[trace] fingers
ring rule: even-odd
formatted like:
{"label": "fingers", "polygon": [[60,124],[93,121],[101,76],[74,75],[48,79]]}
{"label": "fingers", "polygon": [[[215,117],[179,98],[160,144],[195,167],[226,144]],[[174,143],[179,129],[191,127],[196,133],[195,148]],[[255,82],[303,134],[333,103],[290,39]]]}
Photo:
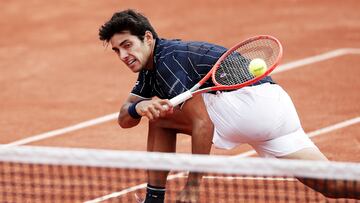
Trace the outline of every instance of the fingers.
{"label": "fingers", "polygon": [[160,100],[159,103],[156,103],[156,108],[160,113],[160,117],[164,117],[169,114],[172,114],[173,113],[173,109],[172,104],[168,101],[170,100],[164,99],[166,100]]}
{"label": "fingers", "polygon": [[196,190],[186,189],[186,188],[180,192],[177,197],[176,202],[177,203],[192,203],[199,202],[199,191],[195,189]]}
{"label": "fingers", "polygon": [[142,199],[144,198],[142,198],[136,193],[133,195],[135,195],[135,199],[137,203],[143,203],[146,202]]}
{"label": "fingers", "polygon": [[151,100],[146,100],[139,102],[136,106],[137,113],[138,111],[140,116],[145,116],[150,120],[154,120],[162,117],[166,117],[169,114],[173,113],[173,109],[169,100],[165,99],[165,100],[155,97]]}

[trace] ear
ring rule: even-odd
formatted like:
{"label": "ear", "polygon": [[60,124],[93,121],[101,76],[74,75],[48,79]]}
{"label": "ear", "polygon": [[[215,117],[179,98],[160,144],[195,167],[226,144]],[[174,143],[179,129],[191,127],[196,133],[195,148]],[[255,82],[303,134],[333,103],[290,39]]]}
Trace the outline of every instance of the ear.
{"label": "ear", "polygon": [[150,31],[146,31],[145,33],[145,37],[144,38],[145,42],[151,44],[153,41],[154,40],[153,35]]}

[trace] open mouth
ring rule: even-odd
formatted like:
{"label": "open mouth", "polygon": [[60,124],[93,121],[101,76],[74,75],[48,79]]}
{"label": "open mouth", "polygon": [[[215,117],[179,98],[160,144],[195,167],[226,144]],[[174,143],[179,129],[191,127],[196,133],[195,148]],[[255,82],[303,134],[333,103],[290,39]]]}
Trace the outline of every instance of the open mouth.
{"label": "open mouth", "polygon": [[132,60],[127,61],[127,65],[129,66],[133,65],[136,61],[136,59],[132,59]]}

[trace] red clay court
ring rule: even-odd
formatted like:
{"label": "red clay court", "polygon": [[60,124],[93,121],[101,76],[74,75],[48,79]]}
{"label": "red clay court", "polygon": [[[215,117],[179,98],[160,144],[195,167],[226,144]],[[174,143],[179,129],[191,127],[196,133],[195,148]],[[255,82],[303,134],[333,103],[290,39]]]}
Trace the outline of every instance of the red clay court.
{"label": "red clay court", "polygon": [[[116,124],[115,114],[133,86],[136,76],[98,39],[98,29],[115,11],[133,8],[148,16],[160,37],[207,41],[229,47],[239,41],[255,35],[266,34],[275,36],[283,43],[284,55],[280,68],[272,76],[291,96],[297,108],[303,127],[327,157],[332,161],[360,162],[360,79],[360,23],[359,1],[351,0],[342,2],[335,0],[322,1],[318,0],[240,1],[231,0],[225,1],[166,1],[162,0],[154,2],[142,1],[87,1],[83,0],[54,2],[39,0],[1,2],[0,75],[0,104],[1,108],[0,121],[0,143],[4,145],[30,145],[39,146],[146,151],[147,120],[142,118],[141,125],[131,129],[122,129]],[[245,145],[229,151],[214,149],[211,153],[221,155],[233,155],[247,153],[251,148]],[[184,135],[179,135],[177,152],[190,152],[190,138]]]}

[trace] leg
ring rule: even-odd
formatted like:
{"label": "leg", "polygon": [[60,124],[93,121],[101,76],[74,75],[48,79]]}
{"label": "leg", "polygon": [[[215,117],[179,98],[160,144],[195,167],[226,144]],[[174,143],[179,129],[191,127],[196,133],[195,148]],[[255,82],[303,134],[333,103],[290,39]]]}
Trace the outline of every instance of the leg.
{"label": "leg", "polygon": [[[157,152],[175,152],[176,144],[176,133],[171,129],[164,128],[159,126],[157,122],[150,122],[149,125],[148,138],[147,147],[147,151],[152,152],[156,151]],[[144,203],[163,203],[165,196],[165,188],[167,176],[170,171],[156,171],[148,170],[148,181],[146,198]]]}
{"label": "leg", "polygon": [[[322,153],[314,144],[304,132],[301,128],[300,130],[274,139],[263,142],[253,143],[252,145],[260,155],[265,156],[281,158],[286,159],[294,159],[324,161],[328,161],[326,157]],[[354,184],[351,182],[347,182],[339,180],[324,180],[312,178],[302,178],[298,177],[297,179],[304,184],[316,191],[321,193],[325,196],[329,198],[360,198],[360,183]]]}
{"label": "leg", "polygon": [[[201,96],[197,96],[186,102],[181,110],[175,110],[173,114],[149,123],[148,151],[169,152],[175,152],[176,144],[176,134],[179,133],[187,134],[192,136],[192,153],[197,154],[209,154],[211,149],[212,142],[213,126],[211,121],[207,113]],[[178,202],[196,202],[198,197],[198,189],[202,175],[202,174],[190,172],[187,182],[184,189],[180,194],[178,198]],[[156,186],[165,187],[166,183],[166,179],[169,171],[149,171],[149,185]]]}
{"label": "leg", "polygon": [[[148,140],[147,147],[147,151],[152,152],[168,152],[172,153],[175,152],[176,148],[176,133],[174,130],[160,127],[155,122],[151,122],[149,125]],[[166,181],[167,176],[169,171],[148,171],[148,182],[149,184],[154,186],[165,187]]]}
{"label": "leg", "polygon": [[[147,151],[152,152],[165,152],[174,153],[176,150],[176,134],[180,132],[189,134],[191,131],[191,123],[188,123],[189,119],[184,119],[181,111],[177,110],[173,112],[175,113],[164,118],[161,118],[154,121],[149,122],[149,126],[147,147]],[[147,193],[145,203],[163,203],[164,201],[166,181],[169,171],[156,171],[148,170],[148,182]]]}
{"label": "leg", "polygon": [[[322,193],[325,196],[329,198],[347,198],[360,199],[360,181],[355,184],[351,182],[347,182],[340,180],[326,180],[306,178],[298,178],[299,181],[318,192]],[[322,154],[318,148],[305,148],[295,152],[278,158],[292,159],[313,160],[320,160],[327,161],[327,158]]]}
{"label": "leg", "polygon": [[309,148],[304,148],[297,151],[283,156],[278,157],[276,158],[293,159],[312,160],[324,160],[324,161],[328,160],[324,154],[317,148],[313,147],[307,147]]}
{"label": "leg", "polygon": [[[185,104],[182,109],[183,113],[189,118],[191,118],[191,130],[192,154],[209,154],[211,149],[212,144],[213,130],[213,125],[207,113],[206,108],[201,95],[194,97]],[[199,188],[203,174],[202,173],[190,172],[188,176],[187,181],[182,191],[178,194],[176,202],[180,203],[185,202],[198,202],[200,194]]]}
{"label": "leg", "polygon": [[[230,135],[226,141],[231,140],[235,132],[242,140],[253,146],[259,155],[266,157],[273,157],[293,159],[327,160],[325,156],[321,153],[304,132],[294,105],[289,96],[279,85],[264,84],[256,86],[242,89],[235,91],[223,93],[215,96],[207,95],[207,106],[209,114],[217,129],[225,138],[229,133]],[[330,183],[326,190],[320,188],[315,184],[320,181],[314,182],[299,179],[304,183],[315,190],[320,192],[329,197],[335,195],[334,188]],[[235,143],[227,142],[222,142],[221,138],[217,145],[223,147],[232,147]],[[353,189],[352,195],[346,194],[346,197],[350,198],[359,197],[359,190]]]}

